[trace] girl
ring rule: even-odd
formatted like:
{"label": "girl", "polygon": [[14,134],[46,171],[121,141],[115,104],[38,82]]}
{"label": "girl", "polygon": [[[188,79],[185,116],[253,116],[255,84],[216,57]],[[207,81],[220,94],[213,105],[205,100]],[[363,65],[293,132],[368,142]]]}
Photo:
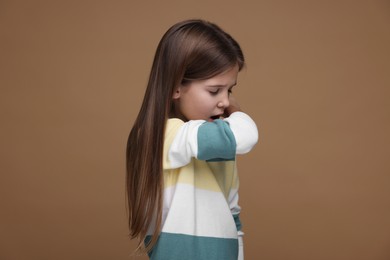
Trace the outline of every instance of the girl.
{"label": "girl", "polygon": [[238,43],[228,34],[214,24],[201,20],[187,20],[172,26],[165,34],[158,45],[143,102],[140,111],[128,138],[127,149],[127,191],[130,237],[140,239],[138,250],[146,250],[149,254],[150,259],[166,260],[230,260],[243,259],[241,226],[239,218],[240,208],[238,204],[238,178],[236,170],[235,155],[249,152],[258,140],[258,133],[255,123],[248,115],[240,111],[239,105],[231,95],[232,89],[236,84],[238,72],[244,67],[244,58]]}

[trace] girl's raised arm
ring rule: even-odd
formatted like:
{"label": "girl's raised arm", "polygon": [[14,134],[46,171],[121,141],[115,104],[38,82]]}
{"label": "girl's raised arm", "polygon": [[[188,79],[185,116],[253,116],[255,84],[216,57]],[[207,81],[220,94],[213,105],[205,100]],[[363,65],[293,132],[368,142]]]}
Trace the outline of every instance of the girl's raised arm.
{"label": "girl's raised arm", "polygon": [[176,168],[181,167],[189,163],[192,157],[194,157],[200,160],[215,161],[234,160],[236,154],[243,154],[249,152],[258,141],[258,131],[255,122],[245,113],[238,111],[233,113],[225,119],[218,119],[208,123],[204,120],[192,120],[185,123],[179,120],[173,129],[167,129],[167,134],[174,133],[174,139],[165,143],[165,149],[169,149],[167,161],[169,161],[170,168]]}

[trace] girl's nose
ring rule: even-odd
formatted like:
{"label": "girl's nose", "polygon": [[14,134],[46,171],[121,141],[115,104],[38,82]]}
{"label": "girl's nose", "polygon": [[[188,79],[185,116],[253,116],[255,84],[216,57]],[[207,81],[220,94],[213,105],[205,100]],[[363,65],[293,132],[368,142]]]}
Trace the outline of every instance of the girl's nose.
{"label": "girl's nose", "polygon": [[229,95],[225,95],[218,103],[217,106],[220,108],[225,108],[229,107]]}

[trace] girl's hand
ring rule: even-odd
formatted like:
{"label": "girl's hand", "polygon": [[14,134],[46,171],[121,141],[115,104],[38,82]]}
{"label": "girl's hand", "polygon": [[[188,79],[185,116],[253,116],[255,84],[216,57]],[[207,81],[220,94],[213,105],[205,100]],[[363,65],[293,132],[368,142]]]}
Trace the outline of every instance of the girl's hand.
{"label": "girl's hand", "polygon": [[229,98],[229,105],[224,111],[224,117],[228,117],[233,113],[241,110],[240,106],[236,99],[235,99],[233,95],[230,95]]}

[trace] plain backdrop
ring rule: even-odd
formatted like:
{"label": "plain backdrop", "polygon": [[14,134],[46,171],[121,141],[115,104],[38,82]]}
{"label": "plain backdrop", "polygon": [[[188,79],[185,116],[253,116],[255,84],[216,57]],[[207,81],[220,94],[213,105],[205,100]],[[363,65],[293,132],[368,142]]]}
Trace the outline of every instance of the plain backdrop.
{"label": "plain backdrop", "polygon": [[170,26],[179,21],[190,18],[202,18],[216,23],[232,35],[242,45],[248,66],[241,74],[234,92],[242,107],[257,122],[260,132],[260,142],[250,154],[238,157],[243,228],[245,232],[245,255],[250,260],[390,260],[390,5],[389,1],[267,0],[237,1],[126,1],[46,0],[26,1],[0,0],[0,260],[130,259],[136,243],[128,239],[125,202],[125,150],[128,134],[141,103],[155,50],[161,37]]}

